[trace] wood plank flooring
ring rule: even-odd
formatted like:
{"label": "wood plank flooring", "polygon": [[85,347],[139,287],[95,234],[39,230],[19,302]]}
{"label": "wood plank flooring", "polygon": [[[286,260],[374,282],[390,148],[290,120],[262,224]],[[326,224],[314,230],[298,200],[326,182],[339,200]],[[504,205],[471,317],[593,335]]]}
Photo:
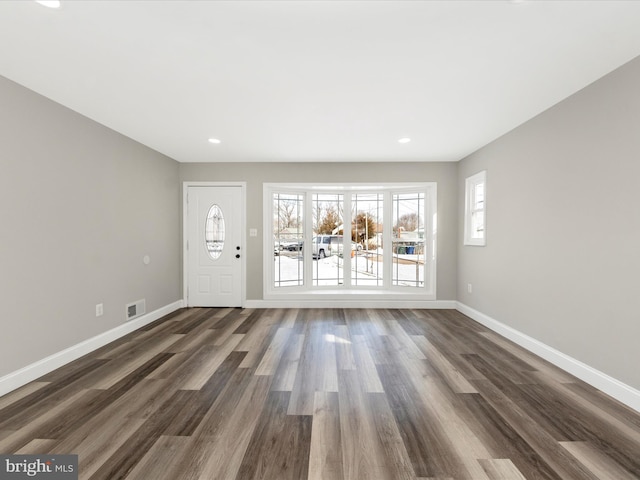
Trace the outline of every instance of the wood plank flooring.
{"label": "wood plank flooring", "polygon": [[182,309],[0,398],[0,453],[78,453],[81,479],[98,480],[266,479],[271,480],[410,479],[529,480],[640,479],[640,415],[453,310],[285,309]]}

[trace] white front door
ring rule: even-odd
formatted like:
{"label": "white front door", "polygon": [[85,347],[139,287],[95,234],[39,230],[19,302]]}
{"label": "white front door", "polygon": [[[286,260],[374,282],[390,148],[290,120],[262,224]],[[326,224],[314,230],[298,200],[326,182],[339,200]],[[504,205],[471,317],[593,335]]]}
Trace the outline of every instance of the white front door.
{"label": "white front door", "polygon": [[243,188],[239,186],[187,186],[187,237],[186,241],[187,283],[187,306],[218,307],[242,307],[243,270],[242,266],[244,253],[242,240],[244,207]]}

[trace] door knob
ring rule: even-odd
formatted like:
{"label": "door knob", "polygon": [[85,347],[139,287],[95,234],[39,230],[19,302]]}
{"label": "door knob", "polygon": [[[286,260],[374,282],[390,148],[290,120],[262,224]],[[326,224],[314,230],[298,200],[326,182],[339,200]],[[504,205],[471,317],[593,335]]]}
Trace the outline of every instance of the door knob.
{"label": "door knob", "polygon": [[235,258],[236,256],[236,258],[240,258],[240,254],[236,254]]}
{"label": "door knob", "polygon": [[236,250],[240,250],[241,248],[242,247],[238,246],[237,245]]}

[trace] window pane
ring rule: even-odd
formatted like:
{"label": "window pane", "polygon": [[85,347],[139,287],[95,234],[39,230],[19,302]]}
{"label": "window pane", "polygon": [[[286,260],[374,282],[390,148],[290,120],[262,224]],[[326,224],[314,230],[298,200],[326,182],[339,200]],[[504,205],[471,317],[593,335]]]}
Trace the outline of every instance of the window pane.
{"label": "window pane", "polygon": [[475,185],[473,195],[474,199],[473,210],[482,210],[484,207],[484,183],[479,183]]}
{"label": "window pane", "polygon": [[393,194],[393,227],[392,238],[393,246],[392,285],[415,287],[423,287],[425,271],[425,247],[424,198],[424,193]]}
{"label": "window pane", "polygon": [[382,242],[383,234],[383,193],[374,194],[352,194],[351,230],[352,248],[351,273],[352,285],[365,286],[383,286],[383,246]]}
{"label": "window pane", "polygon": [[471,225],[472,230],[471,232],[472,238],[480,239],[484,238],[484,211],[479,211],[477,212],[473,212],[471,219],[472,227]]}
{"label": "window pane", "polygon": [[344,203],[342,194],[312,194],[313,230],[314,237],[312,242],[313,272],[312,284],[320,286],[334,286],[343,284],[343,213]]}
{"label": "window pane", "polygon": [[225,235],[225,223],[223,214],[221,208],[215,204],[211,206],[208,212],[205,227],[205,239],[208,255],[214,260],[218,259],[221,255],[224,247]]}
{"label": "window pane", "polygon": [[303,194],[274,193],[273,200],[274,243],[273,248],[275,265],[274,272],[274,283],[275,287],[296,286],[303,285],[303,262],[302,253],[304,233],[303,228],[304,198]]}

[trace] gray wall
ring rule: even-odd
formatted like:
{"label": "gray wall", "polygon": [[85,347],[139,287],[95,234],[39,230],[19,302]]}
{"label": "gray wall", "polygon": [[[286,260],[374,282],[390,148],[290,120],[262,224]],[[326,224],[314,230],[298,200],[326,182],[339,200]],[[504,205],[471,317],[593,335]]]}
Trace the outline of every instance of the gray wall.
{"label": "gray wall", "polygon": [[438,252],[436,293],[439,300],[455,300],[456,285],[457,191],[457,165],[453,163],[424,163],[274,163],[204,164],[196,163],[180,165],[180,181],[247,181],[247,228],[258,228],[258,237],[247,237],[247,299],[263,299],[262,237],[263,215],[263,183],[279,182],[290,183],[316,183],[409,182],[438,182]]}
{"label": "gray wall", "polygon": [[[180,273],[181,231],[179,220],[180,199],[177,162],[108,129],[0,76],[0,304],[2,308],[0,320],[0,376],[6,374],[124,323],[126,303],[146,297],[148,312],[181,299]],[[105,316],[95,318],[96,303],[104,303]],[[152,258],[147,267],[142,260],[145,254]]]}
{"label": "gray wall", "polygon": [[[640,289],[640,92],[640,58],[637,58],[467,158],[459,163],[459,213],[458,300],[635,388],[640,388],[640,317],[636,303]],[[464,178],[483,169],[487,169],[487,247],[462,246]],[[473,294],[467,294],[467,283],[473,283]]]}

